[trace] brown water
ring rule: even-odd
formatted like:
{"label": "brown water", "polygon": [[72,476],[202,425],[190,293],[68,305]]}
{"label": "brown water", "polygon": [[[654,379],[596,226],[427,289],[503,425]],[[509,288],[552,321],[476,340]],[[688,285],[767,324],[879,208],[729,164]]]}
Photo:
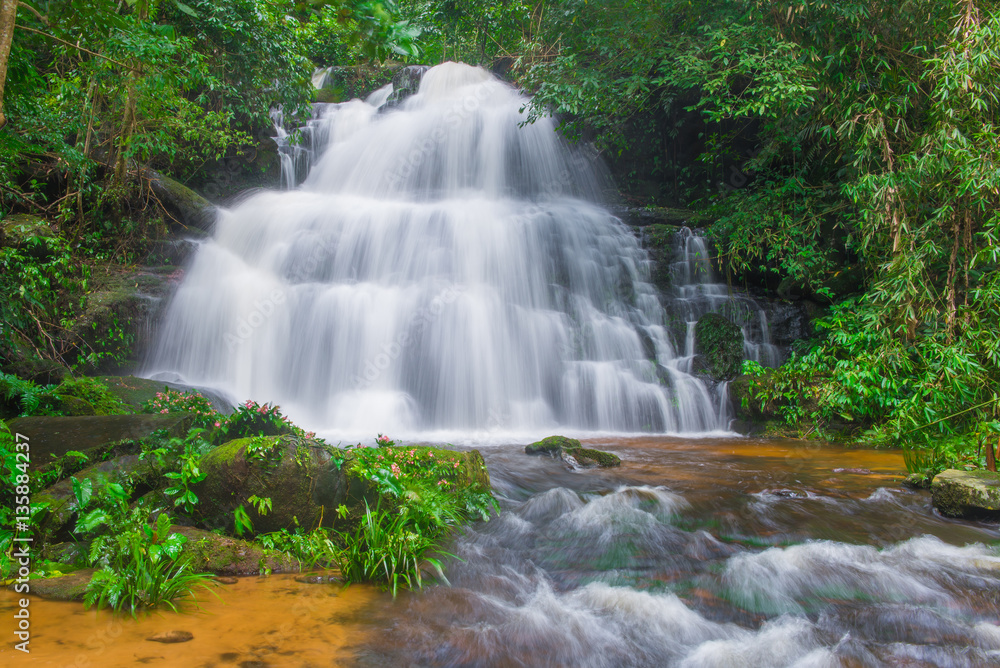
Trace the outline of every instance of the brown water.
{"label": "brown water", "polygon": [[[249,578],[218,590],[224,600],[205,599],[202,611],[189,614],[161,613],[138,621],[85,611],[77,604],[35,602],[31,665],[307,666],[386,665],[761,666],[1000,666],[1000,530],[996,524],[959,522],[935,515],[927,493],[901,488],[904,465],[898,452],[855,450],[788,440],[646,438],[590,439],[591,445],[620,454],[624,462],[618,469],[573,471],[554,459],[524,456],[522,445],[482,448],[504,512],[452,541],[448,548],[465,560],[448,566],[449,583],[395,599],[367,587],[338,588],[297,583],[289,577]],[[196,639],[180,645],[159,645],[144,638],[170,629],[190,630]],[[5,666],[22,663],[5,644],[0,659]],[[7,621],[14,596],[4,593],[0,613]]]}

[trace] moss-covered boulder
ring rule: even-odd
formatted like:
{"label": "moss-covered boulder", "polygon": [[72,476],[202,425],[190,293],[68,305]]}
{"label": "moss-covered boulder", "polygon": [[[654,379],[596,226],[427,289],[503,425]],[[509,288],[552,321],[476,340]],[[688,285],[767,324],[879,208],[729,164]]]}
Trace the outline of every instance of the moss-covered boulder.
{"label": "moss-covered boulder", "polygon": [[93,577],[94,569],[81,569],[65,575],[54,577],[34,579],[30,581],[30,591],[33,596],[39,596],[46,599],[61,601],[76,601],[83,600],[88,585]]}
{"label": "moss-covered boulder", "polygon": [[704,359],[704,368],[708,375],[715,380],[730,380],[739,374],[742,366],[744,352],[743,348],[744,342],[742,330],[727,318],[717,313],[709,313],[700,318],[695,327],[695,351]]}
{"label": "moss-covered boulder", "polygon": [[286,554],[266,550],[260,546],[241,539],[226,536],[192,527],[174,526],[169,532],[183,535],[188,539],[183,548],[183,554],[191,558],[191,567],[196,572],[207,572],[225,576],[296,572],[300,571],[298,562]]}
{"label": "moss-covered boulder", "polygon": [[45,247],[34,244],[30,240],[42,237],[51,237],[55,236],[53,229],[44,219],[28,214],[12,214],[0,220],[0,246],[5,246],[28,250],[32,255],[46,254]]}
{"label": "moss-covered boulder", "polygon": [[214,226],[216,215],[216,208],[212,203],[190,188],[173,179],[152,170],[147,170],[145,174],[149,180],[150,188],[164,207],[182,227],[210,232]]}
{"label": "moss-covered boulder", "polygon": [[585,467],[597,466],[606,468],[620,466],[622,460],[616,455],[602,451],[583,447],[579,440],[556,435],[548,437],[525,447],[526,454],[533,455],[547,455],[553,457],[558,457],[569,463]]}
{"label": "moss-covered boulder", "polygon": [[[343,470],[344,456],[340,450],[310,440],[289,436],[273,436],[238,439],[221,445],[204,455],[199,465],[207,477],[193,488],[199,499],[197,510],[199,521],[214,529],[233,530],[233,512],[242,505],[252,520],[254,532],[268,532],[296,526],[312,527],[322,523],[329,525],[336,516],[336,508],[346,501],[351,493],[349,481]],[[271,510],[262,516],[257,513],[249,501],[250,496],[271,499]]]}
{"label": "moss-covered boulder", "polygon": [[987,471],[961,471],[949,468],[935,476],[931,484],[933,504],[942,514],[952,517],[965,518],[993,518],[1000,517],[1000,474]]}
{"label": "moss-covered boulder", "polygon": [[138,414],[126,415],[86,416],[69,417],[65,416],[36,416],[13,419],[8,424],[9,430],[27,436],[31,446],[32,460],[37,467],[71,451],[86,453],[105,444],[131,439],[136,440],[144,438],[157,431],[164,430],[171,436],[183,436],[192,425],[191,415],[182,413],[160,415]]}

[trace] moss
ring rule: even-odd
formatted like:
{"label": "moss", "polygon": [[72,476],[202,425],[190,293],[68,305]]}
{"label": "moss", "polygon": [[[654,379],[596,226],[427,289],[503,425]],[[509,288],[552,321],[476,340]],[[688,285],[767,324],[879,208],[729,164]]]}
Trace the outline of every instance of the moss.
{"label": "moss", "polygon": [[47,599],[63,601],[74,601],[83,599],[87,587],[94,573],[94,569],[82,569],[72,573],[58,577],[38,579],[31,582],[31,594],[43,597]]}
{"label": "moss", "polygon": [[585,448],[573,448],[565,450],[566,454],[573,456],[580,464],[587,465],[589,459],[601,467],[607,468],[620,466],[621,462],[620,458],[616,455],[607,452]]}
{"label": "moss", "polygon": [[744,341],[742,331],[726,317],[716,313],[709,313],[701,317],[695,327],[695,348],[697,353],[703,356],[708,374],[715,380],[725,380],[734,378],[740,373],[744,352]]}
{"label": "moss", "polygon": [[526,454],[533,455],[547,455],[555,457],[572,456],[580,464],[584,466],[595,465],[602,467],[613,467],[620,466],[621,462],[619,457],[611,453],[583,447],[578,440],[556,435],[548,437],[525,447]]}
{"label": "moss", "polygon": [[270,572],[274,573],[295,572],[299,570],[298,563],[291,557],[282,553],[273,553],[254,543],[235,538],[224,536],[192,527],[175,527],[170,532],[184,535],[188,539],[183,548],[183,553],[191,558],[193,570],[221,575],[250,575]]}
{"label": "moss", "polygon": [[525,447],[525,452],[530,455],[541,454],[558,455],[561,451],[569,449],[578,449],[582,447],[579,440],[556,435],[544,438],[540,441],[531,444]]}

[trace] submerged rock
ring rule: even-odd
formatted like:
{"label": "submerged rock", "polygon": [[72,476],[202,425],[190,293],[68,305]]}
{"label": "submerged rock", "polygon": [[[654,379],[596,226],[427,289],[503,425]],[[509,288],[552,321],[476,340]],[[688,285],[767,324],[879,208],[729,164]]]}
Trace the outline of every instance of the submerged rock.
{"label": "submerged rock", "polygon": [[145,639],[148,641],[170,644],[187,642],[195,638],[191,632],[183,630],[172,630],[155,634]]}
{"label": "submerged rock", "polygon": [[931,484],[933,506],[946,516],[964,518],[1000,517],[1000,474],[987,471],[963,471],[948,469],[935,476]]}
{"label": "submerged rock", "polygon": [[744,355],[744,339],[742,330],[727,318],[717,313],[707,313],[699,319],[695,327],[695,352],[703,357],[705,371],[715,380],[730,380],[740,373]]}
{"label": "submerged rock", "polygon": [[531,444],[525,447],[525,453],[531,455],[545,455],[561,458],[569,464],[585,467],[597,466],[606,468],[620,466],[621,460],[617,455],[603,451],[582,447],[579,440],[556,435]]}

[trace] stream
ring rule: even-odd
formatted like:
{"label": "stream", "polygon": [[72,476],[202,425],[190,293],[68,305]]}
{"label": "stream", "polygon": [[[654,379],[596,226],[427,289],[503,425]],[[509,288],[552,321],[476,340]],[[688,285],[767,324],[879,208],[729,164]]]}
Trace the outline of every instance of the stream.
{"label": "stream", "polygon": [[[200,597],[201,610],[187,605],[183,614],[159,612],[138,620],[85,610],[78,604],[35,601],[32,665],[291,666],[539,666],[850,666],[1000,666],[1000,526],[950,520],[933,513],[928,493],[899,486],[905,470],[900,452],[861,450],[801,441],[647,436],[591,438],[585,442],[622,456],[621,468],[570,470],[559,460],[523,455],[523,444],[481,447],[503,512],[487,523],[478,523],[443,546],[458,557],[445,567],[449,582],[393,597],[372,587],[305,584],[291,576],[249,577]],[[187,643],[166,646],[144,640],[151,634],[170,629],[190,630],[196,638]],[[0,607],[13,610],[14,594],[3,591]]]}

